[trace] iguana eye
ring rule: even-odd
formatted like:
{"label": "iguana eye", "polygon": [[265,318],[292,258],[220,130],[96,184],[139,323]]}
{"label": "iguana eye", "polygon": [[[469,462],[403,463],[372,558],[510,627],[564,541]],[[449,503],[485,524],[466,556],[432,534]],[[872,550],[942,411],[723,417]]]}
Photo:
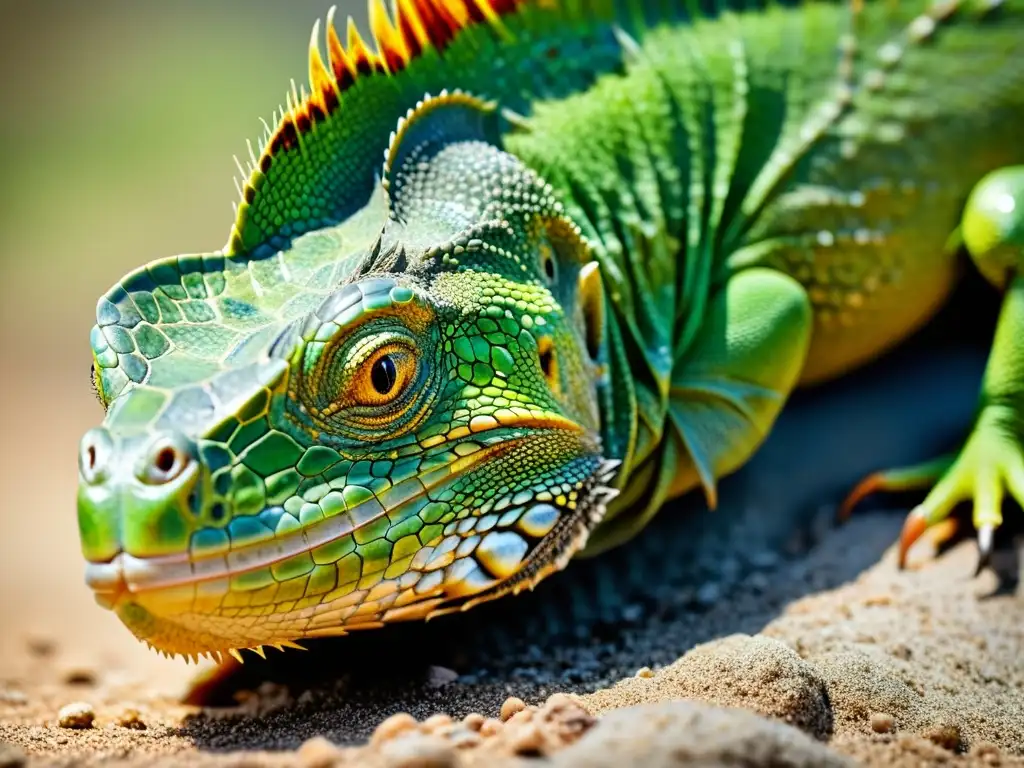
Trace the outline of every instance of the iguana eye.
{"label": "iguana eye", "polygon": [[301,350],[301,358],[294,360],[293,394],[288,403],[296,406],[296,421],[311,421],[322,440],[355,441],[377,441],[399,437],[416,428],[428,412],[436,394],[435,375],[438,370],[435,339],[430,326],[412,329],[389,314],[357,325],[330,328],[317,339],[307,340]]}
{"label": "iguana eye", "polygon": [[389,343],[371,353],[358,363],[347,392],[342,392],[342,398],[357,406],[379,407],[387,405],[402,397],[416,376],[418,367],[415,351],[399,343]]}

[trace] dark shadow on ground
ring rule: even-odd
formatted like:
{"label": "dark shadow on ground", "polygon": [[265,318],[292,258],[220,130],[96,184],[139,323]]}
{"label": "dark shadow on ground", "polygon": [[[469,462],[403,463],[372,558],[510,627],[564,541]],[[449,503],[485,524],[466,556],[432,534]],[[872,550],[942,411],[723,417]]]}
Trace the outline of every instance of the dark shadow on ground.
{"label": "dark shadow on ground", "polygon": [[204,716],[191,719],[182,731],[202,749],[222,750],[251,746],[292,748],[319,732],[340,743],[361,742],[384,717],[403,710],[422,718],[441,710],[457,717],[474,710],[493,714],[510,693],[532,701],[557,690],[588,691],[609,684],[641,667],[669,663],[695,644],[736,632],[756,633],[794,599],[847,582],[875,563],[898,534],[904,511],[852,521],[842,532],[836,558],[810,572],[801,557],[834,527],[835,507],[856,480],[875,469],[918,461],[954,447],[969,427],[998,300],[985,286],[971,285],[937,322],[895,354],[841,381],[796,395],[755,460],[720,485],[720,509],[709,513],[697,493],[667,507],[635,541],[594,559],[576,562],[528,595],[498,600],[461,615],[307,644],[309,652],[272,653],[266,663],[247,653],[247,663],[204,692],[207,705],[231,705],[238,690],[252,690],[269,681],[288,686],[290,703],[227,731]]}

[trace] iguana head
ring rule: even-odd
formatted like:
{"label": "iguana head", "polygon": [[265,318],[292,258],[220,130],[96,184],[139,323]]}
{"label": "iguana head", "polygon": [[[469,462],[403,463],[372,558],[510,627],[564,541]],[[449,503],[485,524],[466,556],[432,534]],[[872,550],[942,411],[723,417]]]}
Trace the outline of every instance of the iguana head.
{"label": "iguana head", "polygon": [[114,610],[135,634],[160,650],[190,654],[276,644],[441,613],[531,585],[567,560],[603,513],[611,464],[602,459],[596,398],[601,289],[586,245],[544,181],[497,145],[495,106],[460,92],[422,101],[395,126],[376,190],[362,209],[340,222],[284,239],[284,245],[159,261],[128,275],[100,301],[92,338],[98,394],[108,410],[103,425],[84,436],[80,455],[79,523],[88,579],[100,603]]}

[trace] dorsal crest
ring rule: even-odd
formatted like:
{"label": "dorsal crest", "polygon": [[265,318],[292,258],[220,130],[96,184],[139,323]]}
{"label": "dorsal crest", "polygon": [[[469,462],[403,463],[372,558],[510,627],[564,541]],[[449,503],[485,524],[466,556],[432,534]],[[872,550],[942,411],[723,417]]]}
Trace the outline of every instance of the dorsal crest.
{"label": "dorsal crest", "polygon": [[390,198],[395,173],[400,170],[410,153],[419,151],[426,145],[470,140],[497,141],[497,132],[493,124],[488,125],[489,118],[496,117],[496,104],[460,91],[443,91],[435,97],[428,95],[400,119],[390,138],[383,165],[382,183]]}
{"label": "dorsal crest", "polygon": [[[464,91],[499,100],[503,106],[524,114],[537,98],[555,98],[583,88],[619,60],[608,22],[614,16],[612,0],[582,0],[564,6],[551,0],[394,0],[390,12],[380,0],[368,0],[372,46],[365,41],[350,18],[345,27],[345,43],[334,21],[334,8],[328,14],[325,33],[326,59],[321,55],[320,23],[314,25],[309,52],[309,90],[293,85],[272,129],[268,126],[257,153],[250,148],[250,165],[242,169],[241,200],[225,251],[228,256],[263,258],[284,248],[298,235],[342,222],[365,205],[377,182],[380,164],[396,122],[427,93]],[[595,40],[592,57],[560,57],[561,50],[576,45],[582,34]]]}

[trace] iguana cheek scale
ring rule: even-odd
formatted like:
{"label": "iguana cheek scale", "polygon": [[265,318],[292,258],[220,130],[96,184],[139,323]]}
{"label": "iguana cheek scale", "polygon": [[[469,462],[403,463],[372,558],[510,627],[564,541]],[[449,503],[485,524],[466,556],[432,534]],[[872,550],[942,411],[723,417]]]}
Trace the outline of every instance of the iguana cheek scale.
{"label": "iguana cheek scale", "polygon": [[392,13],[371,2],[372,50],[349,23],[345,45],[328,14],[325,63],[314,26],[308,94],[294,88],[243,174],[235,223],[223,250],[156,261],[129,274],[100,299],[92,341],[96,387],[107,417],[81,441],[78,515],[88,583],[137,636],[164,652],[214,655],[438,615],[531,587],[580,552],[595,553],[631,537],[668,499],[699,486],[714,507],[717,480],[741,466],[761,444],[794,387],[835,377],[889,348],[929,319],[955,284],[960,251],[1006,294],[973,431],[956,459],[877,474],[857,491],[935,484],[925,502],[909,516],[900,552],[961,499],[973,500],[984,560],[1005,492],[1024,498],[1024,461],[1021,454],[1024,204],[1024,122],[1024,3],[808,3],[705,13],[687,3],[535,3],[510,0],[399,0]]}

